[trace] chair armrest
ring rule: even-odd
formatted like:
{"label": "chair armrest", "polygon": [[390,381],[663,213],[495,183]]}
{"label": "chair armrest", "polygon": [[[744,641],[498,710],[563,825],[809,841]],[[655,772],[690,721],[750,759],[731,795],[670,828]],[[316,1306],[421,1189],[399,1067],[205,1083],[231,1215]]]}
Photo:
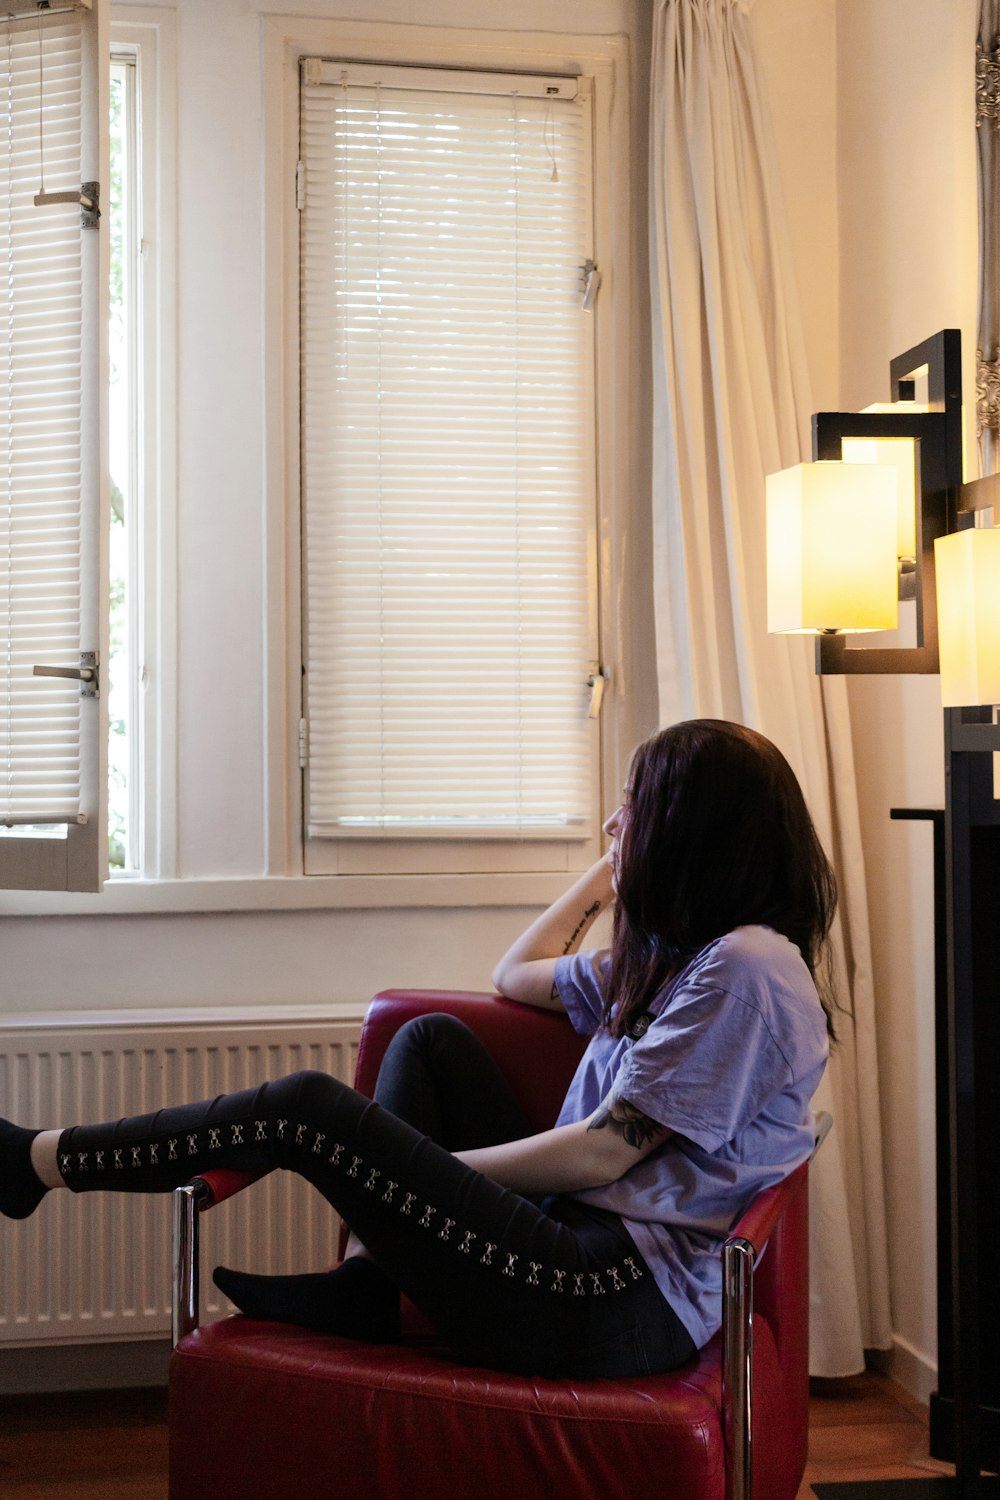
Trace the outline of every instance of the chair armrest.
{"label": "chair armrest", "polygon": [[[793,1264],[804,1284],[799,1288],[800,1312],[791,1311],[791,1324],[808,1316],[808,1221],[807,1204],[809,1164],[807,1160],[781,1182],[760,1193],[731,1228],[722,1248],[723,1276],[722,1413],[726,1468],[726,1500],[752,1500],[752,1447],[754,1272],[770,1240],[775,1237],[775,1252],[793,1253]],[[779,1305],[774,1330],[780,1362],[788,1331],[782,1325],[782,1314],[787,1311]],[[797,1387],[799,1360],[793,1334],[792,1357],[784,1368],[793,1390]],[[830,1125],[825,1121],[817,1142],[817,1150]],[[781,1259],[777,1267],[768,1262],[767,1270],[780,1276]],[[804,1363],[801,1370],[804,1401],[807,1372]]]}
{"label": "chair armrest", "polygon": [[739,1240],[747,1242],[753,1249],[754,1265],[758,1260],[771,1236],[778,1221],[789,1205],[808,1173],[808,1163],[803,1163],[783,1181],[759,1193],[730,1231],[726,1243]]}
{"label": "chair armrest", "polygon": [[203,1173],[191,1181],[203,1183],[209,1192],[199,1200],[199,1212],[204,1212],[231,1198],[268,1174],[264,1172],[256,1173],[246,1172],[223,1168],[214,1168]]}
{"label": "chair armrest", "polygon": [[230,1169],[218,1168],[207,1171],[174,1191],[172,1195],[172,1267],[171,1336],[173,1345],[199,1326],[200,1267],[198,1216],[240,1192],[267,1174],[235,1171]]}

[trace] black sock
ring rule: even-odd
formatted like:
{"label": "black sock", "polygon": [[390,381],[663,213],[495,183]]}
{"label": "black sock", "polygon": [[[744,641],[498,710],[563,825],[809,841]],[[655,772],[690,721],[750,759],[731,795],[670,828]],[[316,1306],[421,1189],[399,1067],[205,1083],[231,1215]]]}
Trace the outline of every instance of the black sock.
{"label": "black sock", "polygon": [[11,1219],[23,1219],[31,1215],[48,1190],[37,1175],[31,1163],[30,1154],[31,1142],[41,1131],[22,1128],[6,1120],[0,1120],[0,1212]]}
{"label": "black sock", "polygon": [[389,1343],[399,1341],[399,1292],[378,1265],[365,1257],[352,1257],[329,1272],[279,1276],[255,1275],[217,1266],[213,1274],[214,1283],[245,1315],[256,1319],[289,1322],[325,1333],[359,1339],[372,1343]]}

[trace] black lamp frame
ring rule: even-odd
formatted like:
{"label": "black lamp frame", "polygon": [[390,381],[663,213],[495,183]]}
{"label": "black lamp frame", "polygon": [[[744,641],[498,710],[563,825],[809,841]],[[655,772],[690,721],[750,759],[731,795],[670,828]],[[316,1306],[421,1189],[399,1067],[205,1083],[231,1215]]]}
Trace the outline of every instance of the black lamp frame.
{"label": "black lamp frame", "polygon": [[[944,810],[893,809],[892,817],[932,820],[935,830],[938,1076],[937,1090],[939,1387],[931,1400],[931,1453],[956,1464],[956,1478],[878,1482],[863,1486],[824,1486],[824,1493],[879,1496],[953,1496],[963,1500],[1000,1495],[1000,1480],[982,1475],[981,1469],[1000,1470],[1000,1281],[995,1264],[1000,1237],[1000,1181],[992,1169],[1000,1157],[997,1125],[988,1108],[1000,1089],[1000,859],[1000,803],[994,794],[992,754],[1000,751],[1000,733],[992,706],[944,710],[946,798]],[[962,484],[961,335],[946,329],[890,362],[892,400],[913,399],[915,380],[926,373],[928,413],[818,413],[813,420],[814,459],[841,459],[843,438],[913,437],[916,441],[917,495],[915,581],[917,645],[897,648],[851,648],[843,636],[821,636],[817,643],[817,671],[826,674],[938,672],[934,538],[974,525],[976,511],[1000,506],[1000,475]]]}

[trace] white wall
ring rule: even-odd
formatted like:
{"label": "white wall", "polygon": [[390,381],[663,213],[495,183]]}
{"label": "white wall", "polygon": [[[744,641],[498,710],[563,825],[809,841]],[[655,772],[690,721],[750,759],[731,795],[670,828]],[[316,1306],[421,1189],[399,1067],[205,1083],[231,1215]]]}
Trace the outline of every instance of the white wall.
{"label": "white wall", "polygon": [[[853,409],[888,396],[888,360],[946,326],[963,330],[967,424],[972,396],[977,254],[973,68],[976,5],[970,0],[845,0],[758,0],[752,15],[770,91],[802,301],[816,409]],[[871,914],[887,1195],[895,1374],[924,1397],[933,1388],[936,1353],[934,1210],[933,953],[930,827],[889,821],[889,808],[943,806],[942,726],[937,678],[853,678],[849,688]]]}
{"label": "white wall", "polygon": [[[485,0],[216,0],[177,0],[178,176],[178,660],[177,865],[181,876],[254,879],[267,871],[265,792],[267,742],[263,674],[266,657],[265,443],[263,323],[265,215],[276,211],[263,201],[262,15],[281,14],[509,31],[628,36],[631,42],[635,111],[633,273],[638,294],[634,328],[643,327],[645,114],[649,16],[643,0],[511,0],[500,10]],[[99,899],[79,898],[80,915],[25,916],[25,898],[0,895],[0,1009],[16,1012],[75,1008],[268,1003],[275,1000],[356,1004],[388,984],[486,986],[492,961],[535,912],[533,891],[522,906],[193,914],[102,915]],[[630,441],[637,455],[626,585],[637,605],[622,649],[630,659],[634,738],[654,727],[645,473],[649,438],[643,427],[648,356],[638,333],[635,342],[636,393]]]}
{"label": "white wall", "polygon": [[[842,395],[848,409],[887,396],[888,360],[940,329],[953,326],[963,331],[968,473],[975,474],[972,428],[977,269],[977,198],[975,168],[974,63],[975,0],[909,0],[904,13],[892,0],[839,0],[839,37]],[[930,828],[889,821],[890,807],[943,806],[943,731],[937,678],[858,679],[850,689],[873,935],[894,1324],[898,1372],[916,1390],[932,1389],[936,1347],[934,1196],[932,871]]]}

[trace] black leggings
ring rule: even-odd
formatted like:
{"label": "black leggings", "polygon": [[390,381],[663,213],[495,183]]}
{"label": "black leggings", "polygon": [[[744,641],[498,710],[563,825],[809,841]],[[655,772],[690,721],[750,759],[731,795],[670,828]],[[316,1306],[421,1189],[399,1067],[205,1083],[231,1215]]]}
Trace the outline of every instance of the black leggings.
{"label": "black leggings", "polygon": [[674,1368],[692,1355],[695,1345],[660,1293],[619,1218],[559,1195],[537,1204],[458,1162],[450,1151],[500,1143],[531,1133],[491,1057],[467,1028],[453,1018],[435,1014],[403,1025],[386,1051],[373,1102],[325,1073],[303,1072],[243,1091],[106,1125],[75,1127],[62,1133],[57,1163],[67,1186],[75,1190],[166,1191],[215,1166],[262,1172],[278,1167],[296,1171],[314,1185],[344,1218],[391,1280],[424,1312],[460,1357],[499,1369],[541,1374],[616,1377]]}

